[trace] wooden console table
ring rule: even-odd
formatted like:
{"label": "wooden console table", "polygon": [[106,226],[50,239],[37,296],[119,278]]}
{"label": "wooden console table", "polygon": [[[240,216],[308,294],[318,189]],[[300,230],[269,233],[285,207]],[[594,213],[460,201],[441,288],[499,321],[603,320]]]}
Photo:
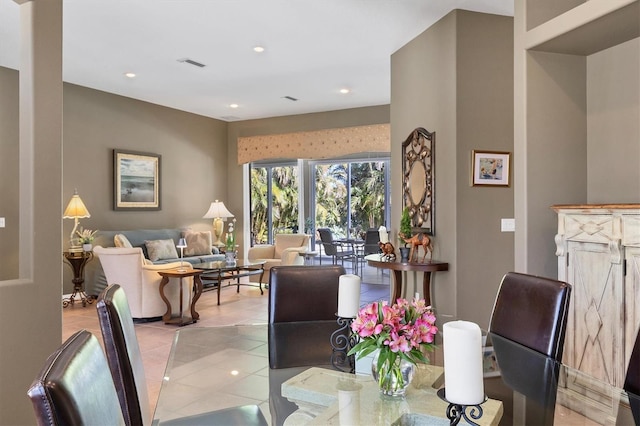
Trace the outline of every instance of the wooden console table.
{"label": "wooden console table", "polygon": [[74,304],[76,295],[80,296],[83,308],[88,303],[93,303],[93,298],[85,293],[83,284],[84,282],[84,270],[85,266],[93,257],[93,252],[89,251],[72,252],[66,251],[63,254],[64,261],[70,266],[73,272],[73,277],[72,281],[74,285],[74,289],[73,292],[69,298],[63,300],[63,308]]}
{"label": "wooden console table", "polygon": [[394,302],[401,296],[403,283],[402,272],[423,272],[423,296],[427,305],[431,305],[430,282],[432,272],[439,271],[448,271],[448,263],[437,261],[431,261],[423,263],[413,262],[387,261],[381,259],[381,255],[377,254],[372,254],[364,257],[369,266],[384,269],[388,269],[394,272],[392,300]]}
{"label": "wooden console table", "polygon": [[[203,286],[200,276],[204,271],[196,269],[182,271],[178,269],[159,271],[158,272],[162,277],[159,287],[160,295],[167,307],[167,311],[163,316],[163,321],[167,324],[177,324],[181,326],[197,322],[199,315],[195,308],[197,300],[201,297]],[[179,316],[172,316],[172,308],[170,303],[164,292],[164,288],[169,282],[171,278],[179,278],[180,303],[179,310]],[[195,290],[190,305],[190,316],[185,316],[183,306],[183,293],[182,282],[184,277],[193,277]]]}

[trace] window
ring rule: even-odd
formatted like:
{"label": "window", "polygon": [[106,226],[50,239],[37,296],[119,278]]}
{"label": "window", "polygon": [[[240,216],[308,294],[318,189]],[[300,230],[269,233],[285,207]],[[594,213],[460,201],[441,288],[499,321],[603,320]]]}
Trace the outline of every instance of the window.
{"label": "window", "polygon": [[250,173],[251,237],[251,245],[272,243],[274,235],[278,233],[297,233],[299,220],[298,169],[297,163],[280,163],[276,164],[251,164]]}
{"label": "window", "polygon": [[389,158],[372,160],[329,162],[315,162],[312,166],[312,172],[314,177],[311,203],[313,207],[316,227],[329,227],[337,237],[364,238],[367,228],[376,228],[387,223],[389,219],[388,199],[389,165]]}

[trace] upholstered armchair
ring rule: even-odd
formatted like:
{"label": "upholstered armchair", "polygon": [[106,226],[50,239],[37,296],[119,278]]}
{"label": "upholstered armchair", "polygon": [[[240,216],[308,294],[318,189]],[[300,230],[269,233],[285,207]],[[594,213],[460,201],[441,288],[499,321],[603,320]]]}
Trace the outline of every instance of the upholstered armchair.
{"label": "upholstered armchair", "polygon": [[[177,262],[155,265],[146,260],[140,247],[124,248],[95,246],[93,250],[98,257],[105,273],[108,284],[119,284],[127,295],[132,317],[137,320],[143,319],[148,320],[159,320],[168,308],[159,293],[159,285],[162,278],[157,271],[179,268],[182,262]],[[180,285],[171,283],[164,288],[165,295],[170,301],[172,309],[177,312],[180,305]],[[183,300],[188,300],[193,289],[193,277],[184,277],[183,282]],[[183,262],[182,267],[189,270],[193,269],[190,263]]]}
{"label": "upholstered armchair", "polygon": [[[269,284],[270,270],[273,266],[304,265],[304,257],[300,256],[300,252],[306,251],[308,247],[310,236],[305,234],[276,234],[274,244],[257,245],[248,249],[248,260],[266,260],[264,267],[263,282]],[[259,282],[261,275],[251,275],[250,281],[255,282]]]}

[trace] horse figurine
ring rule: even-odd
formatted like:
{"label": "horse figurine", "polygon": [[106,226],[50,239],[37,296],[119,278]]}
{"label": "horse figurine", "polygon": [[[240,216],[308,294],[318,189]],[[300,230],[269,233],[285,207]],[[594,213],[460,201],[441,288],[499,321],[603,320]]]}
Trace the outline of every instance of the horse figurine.
{"label": "horse figurine", "polygon": [[410,244],[411,248],[409,257],[409,261],[414,261],[414,256],[417,262],[418,254],[418,247],[422,246],[424,250],[424,255],[422,261],[423,263],[428,253],[430,262],[432,258],[433,246],[430,238],[427,234],[419,233],[407,239],[403,237],[403,241],[407,244]]}
{"label": "horse figurine", "polygon": [[379,246],[382,252],[382,257],[380,258],[388,261],[395,260],[396,256],[395,254],[395,250],[394,246],[390,243],[389,242],[383,243],[384,242],[379,242]]}

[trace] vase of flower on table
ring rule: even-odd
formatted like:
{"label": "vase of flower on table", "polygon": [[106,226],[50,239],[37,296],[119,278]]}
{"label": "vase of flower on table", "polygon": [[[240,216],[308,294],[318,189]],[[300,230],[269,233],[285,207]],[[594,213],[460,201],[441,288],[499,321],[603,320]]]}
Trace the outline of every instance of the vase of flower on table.
{"label": "vase of flower on table", "polygon": [[428,359],[423,352],[433,349],[435,336],[438,330],[435,324],[436,318],[431,306],[426,306],[425,299],[415,299],[411,302],[404,299],[398,299],[396,303],[390,306],[386,301],[369,304],[360,310],[352,325],[352,331],[359,336],[360,341],[349,351],[349,355],[357,354],[358,360],[377,351],[372,362],[372,374],[377,383],[381,394],[391,396],[404,396],[413,376],[416,363],[429,363]]}

